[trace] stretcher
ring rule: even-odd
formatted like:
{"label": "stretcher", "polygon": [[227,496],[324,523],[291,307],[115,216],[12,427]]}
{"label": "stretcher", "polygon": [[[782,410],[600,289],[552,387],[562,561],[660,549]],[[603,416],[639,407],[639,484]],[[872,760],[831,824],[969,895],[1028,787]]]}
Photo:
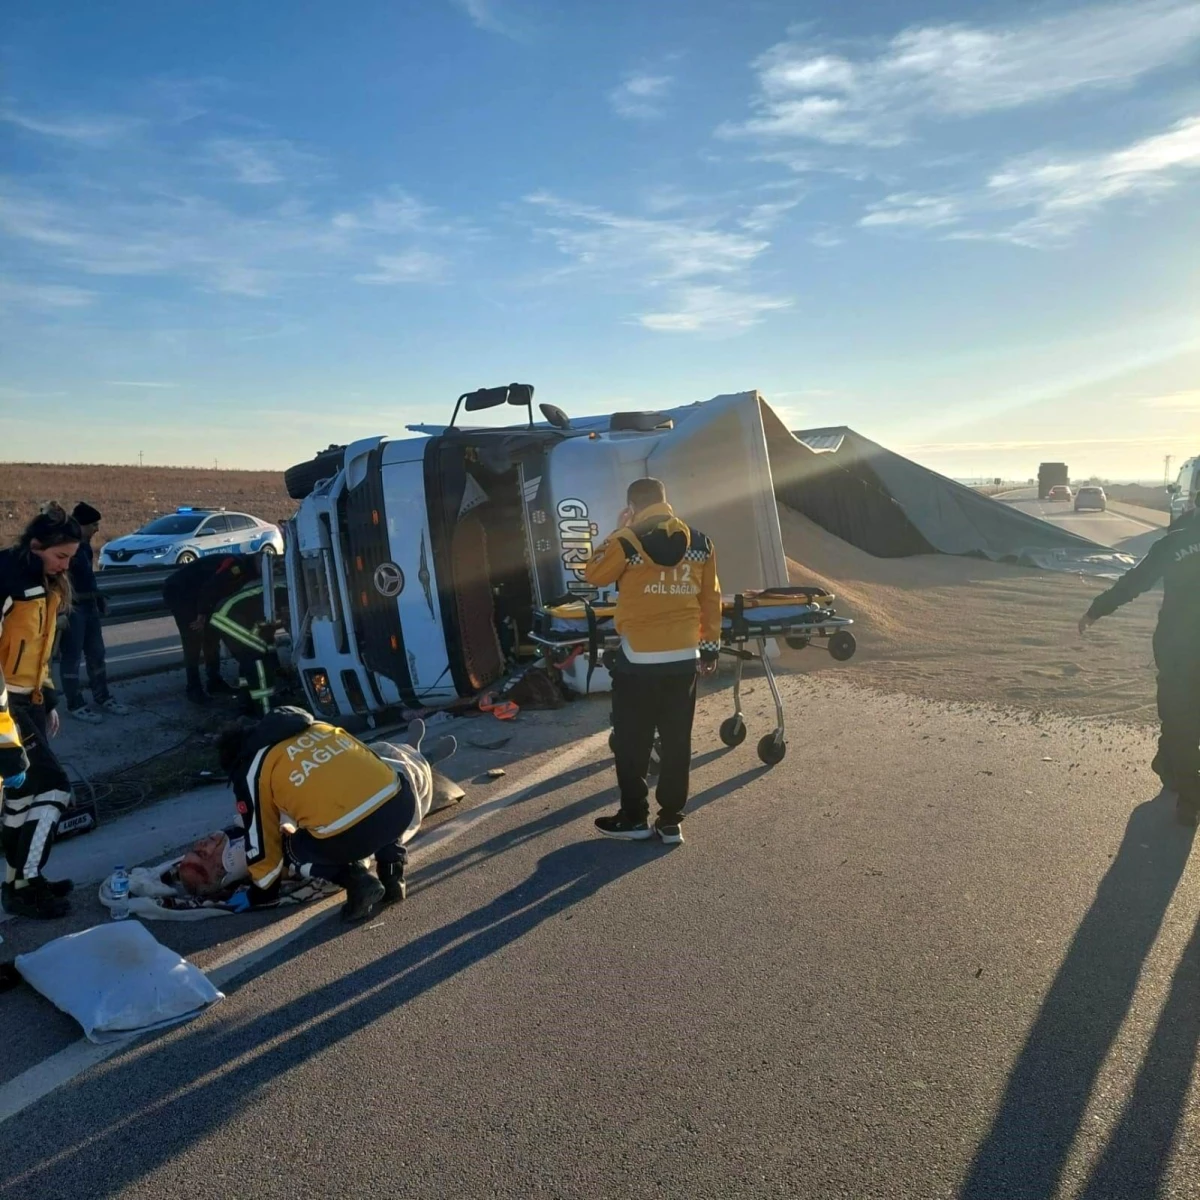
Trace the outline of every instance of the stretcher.
{"label": "stretcher", "polygon": [[[735,658],[733,697],[734,713],[720,725],[719,736],[724,744],[733,748],[743,742],[748,734],[741,704],[741,686],[746,662],[760,662],[775,704],[776,728],[758,742],[758,757],[770,767],[784,760],[787,745],[784,707],[767,650],[768,639],[781,638],[794,650],[816,644],[827,650],[836,661],[848,661],[858,648],[852,631],[853,619],[838,616],[833,607],[835,597],[820,587],[791,586],[739,593],[722,598],[721,653]],[[616,604],[611,602],[592,603],[571,599],[535,610],[533,631],[530,636],[552,665],[561,669],[583,653],[588,656],[589,672],[621,647],[614,623]]]}

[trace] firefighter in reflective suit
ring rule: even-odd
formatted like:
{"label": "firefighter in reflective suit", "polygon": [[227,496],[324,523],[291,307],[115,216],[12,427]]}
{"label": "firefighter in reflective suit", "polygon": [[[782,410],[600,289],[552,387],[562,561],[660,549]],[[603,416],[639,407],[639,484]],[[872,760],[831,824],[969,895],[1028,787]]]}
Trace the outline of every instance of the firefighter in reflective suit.
{"label": "firefighter in reflective suit", "polygon": [[[343,919],[354,921],[368,917],[379,903],[393,903],[405,897],[406,842],[420,825],[420,791],[433,785],[430,764],[415,753],[398,763],[386,762],[344,730],[320,721],[298,708],[276,708],[253,727],[232,729],[223,734],[218,745],[222,767],[230,777],[246,834],[246,853],[252,884],[237,895],[236,905],[245,909],[275,902],[283,876],[323,879],[346,889]],[[375,857],[376,874],[369,872],[364,861]]]}
{"label": "firefighter in reflective suit", "polygon": [[[278,659],[274,642],[275,623],[267,623],[264,618],[264,588],[261,582],[253,581],[216,605],[207,625],[221,640],[237,663],[239,670],[238,688],[240,708],[244,715],[263,716],[271,710],[278,667]],[[275,612],[283,612],[287,603],[286,589],[281,585],[275,585]]]}

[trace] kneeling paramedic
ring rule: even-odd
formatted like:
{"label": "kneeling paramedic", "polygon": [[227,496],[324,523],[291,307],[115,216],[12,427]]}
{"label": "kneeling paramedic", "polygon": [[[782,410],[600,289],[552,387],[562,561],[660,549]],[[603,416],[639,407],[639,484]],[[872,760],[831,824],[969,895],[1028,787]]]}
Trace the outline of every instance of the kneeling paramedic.
{"label": "kneeling paramedic", "polygon": [[[344,730],[317,720],[299,708],[277,708],[252,727],[231,729],[219,741],[220,764],[230,777],[246,834],[245,845],[251,885],[242,895],[244,908],[274,903],[285,871],[296,877],[322,879],[344,888],[348,896],[341,915],[349,921],[367,918],[379,902],[392,903],[405,898],[406,840],[420,823],[419,788],[431,785],[431,768],[416,755],[397,764],[387,763]],[[374,855],[377,875],[371,875],[363,861]]]}
{"label": "kneeling paramedic", "polygon": [[1157,702],[1160,721],[1160,738],[1153,768],[1167,791],[1175,793],[1178,818],[1186,824],[1195,825],[1200,817],[1200,510],[1181,517],[1136,566],[1095,599],[1079,623],[1079,631],[1085,634],[1092,624],[1163,581],[1163,598],[1152,644],[1157,671]]}
{"label": "kneeling paramedic", "polygon": [[[720,647],[721,600],[714,547],[707,537],[678,518],[667,503],[665,487],[658,479],[642,478],[630,485],[619,528],[603,543],[584,571],[587,582],[598,588],[618,585],[615,626],[622,643],[612,663],[614,748],[621,810],[594,823],[601,835],[628,840],[643,840],[656,833],[667,843],[683,842],[681,826],[688,793],[697,672],[715,674]],[[649,826],[647,774],[656,734],[660,742],[660,769],[656,795],[659,810],[653,831]]]}

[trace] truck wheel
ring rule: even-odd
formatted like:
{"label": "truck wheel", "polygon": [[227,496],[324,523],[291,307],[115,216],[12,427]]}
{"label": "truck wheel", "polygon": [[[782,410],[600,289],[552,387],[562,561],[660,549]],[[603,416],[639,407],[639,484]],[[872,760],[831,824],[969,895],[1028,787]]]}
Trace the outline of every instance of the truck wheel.
{"label": "truck wheel", "polygon": [[834,634],[830,639],[828,648],[831,655],[836,661],[843,662],[848,661],[856,653],[857,643],[853,635],[845,629]]}
{"label": "truck wheel", "polygon": [[786,743],[781,736],[771,733],[763,737],[760,741],[757,748],[758,755],[761,761],[768,766],[775,766],[784,759],[787,749]]}
{"label": "truck wheel", "polygon": [[745,742],[747,731],[743,718],[739,715],[735,715],[723,721],[719,729],[719,736],[724,745],[731,747],[735,747]]}
{"label": "truck wheel", "polygon": [[285,471],[284,480],[289,497],[295,500],[303,500],[311,494],[318,482],[332,476],[341,468],[345,446],[331,446],[327,449],[320,452],[311,460],[294,466]]}

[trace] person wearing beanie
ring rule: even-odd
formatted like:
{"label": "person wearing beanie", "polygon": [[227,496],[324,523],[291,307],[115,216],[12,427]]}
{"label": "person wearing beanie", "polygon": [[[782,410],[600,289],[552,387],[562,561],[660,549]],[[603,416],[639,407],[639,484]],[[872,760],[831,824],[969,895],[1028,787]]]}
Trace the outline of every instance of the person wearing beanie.
{"label": "person wearing beanie", "polygon": [[[108,687],[105,650],[101,621],[107,610],[107,600],[99,593],[94,570],[94,551],[91,543],[103,516],[94,506],[82,501],[75,506],[71,515],[81,528],[83,538],[70,566],[74,605],[60,644],[60,677],[69,715],[85,723],[96,724],[103,722],[102,713],[119,716],[127,715],[131,710],[113,697]],[[84,698],[80,670],[82,661],[86,661],[88,682],[94,703],[89,705]]]}

